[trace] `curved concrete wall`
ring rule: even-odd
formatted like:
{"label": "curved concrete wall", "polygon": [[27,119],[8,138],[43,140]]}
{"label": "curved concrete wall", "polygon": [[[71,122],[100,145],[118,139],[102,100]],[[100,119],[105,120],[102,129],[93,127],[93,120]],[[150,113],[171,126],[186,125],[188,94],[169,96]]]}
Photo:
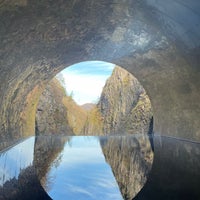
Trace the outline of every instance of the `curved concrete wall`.
{"label": "curved concrete wall", "polygon": [[154,111],[154,129],[155,133],[196,140],[200,140],[200,71],[199,67],[200,59],[200,2],[196,0],[170,0],[166,1],[158,0],[84,0],[53,1],[47,0],[6,0],[0,2],[0,90],[0,132],[1,136],[11,135],[16,137],[34,134],[35,109],[38,101],[38,97],[48,80],[65,67],[78,62],[88,60],[101,60],[118,64],[134,74],[143,85],[150,97]]}

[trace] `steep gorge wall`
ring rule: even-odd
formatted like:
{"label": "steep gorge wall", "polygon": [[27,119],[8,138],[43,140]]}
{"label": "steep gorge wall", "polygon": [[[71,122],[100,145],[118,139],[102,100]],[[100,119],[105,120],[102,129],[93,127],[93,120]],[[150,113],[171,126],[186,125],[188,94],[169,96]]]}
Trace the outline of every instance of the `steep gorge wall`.
{"label": "steep gorge wall", "polygon": [[100,111],[101,115],[103,119],[103,132],[106,134],[111,134],[120,133],[124,134],[128,133],[135,134],[145,133],[146,134],[151,132],[151,121],[153,117],[152,109],[150,100],[142,86],[134,76],[125,70],[120,67],[115,67],[111,76],[106,82],[101,95],[100,100],[97,106]]}
{"label": "steep gorge wall", "polygon": [[37,106],[36,119],[36,135],[43,134],[59,134],[70,135],[79,134],[82,130],[85,123],[86,117],[86,113],[81,107],[77,105],[71,97],[67,95],[65,90],[60,81],[56,78],[53,78],[47,85],[45,89],[42,93],[39,99],[39,102]]}
{"label": "steep gorge wall", "polygon": [[58,134],[73,135],[72,129],[70,128],[67,117],[67,111],[66,107],[63,103],[63,99],[67,97],[66,96],[64,89],[56,78],[55,78],[51,81],[50,81],[40,97],[39,102],[37,107],[36,118],[36,133],[37,135],[42,134]]}
{"label": "steep gorge wall", "polygon": [[142,86],[134,76],[125,70],[120,67],[116,66],[113,71],[111,76],[107,80],[100,97],[98,104],[88,112],[86,123],[83,130],[84,134],[98,135],[117,134],[148,134],[152,133],[153,129],[153,113],[151,103],[149,98]]}

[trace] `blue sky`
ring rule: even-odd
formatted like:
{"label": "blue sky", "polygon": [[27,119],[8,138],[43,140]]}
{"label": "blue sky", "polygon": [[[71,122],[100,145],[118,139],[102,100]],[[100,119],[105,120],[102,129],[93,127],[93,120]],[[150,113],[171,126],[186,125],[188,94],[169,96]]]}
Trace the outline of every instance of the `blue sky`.
{"label": "blue sky", "polygon": [[110,76],[115,65],[110,63],[99,61],[85,61],[87,62],[83,62],[76,64],[72,65],[61,72],[64,78],[66,86],[67,93],[70,94],[73,92],[73,99],[80,105],[84,104],[85,103],[97,102],[97,100],[100,96],[102,89],[105,84],[105,82],[109,76]]}
{"label": "blue sky", "polygon": [[15,177],[17,180],[19,173],[20,175],[21,170],[26,168],[27,167],[32,165],[34,154],[34,147],[35,139],[36,138],[32,137],[16,145],[6,151],[0,153],[0,186],[3,186],[4,183],[9,180]]}
{"label": "blue sky", "polygon": [[98,137],[89,136],[91,137],[74,136],[71,139],[70,143],[66,143],[63,152],[61,152],[62,156],[62,160],[60,165],[56,166],[52,165],[47,175],[47,179],[50,180],[49,184],[49,190],[47,190],[48,194],[55,200],[66,199],[91,200],[109,200],[113,199],[117,200],[121,200],[123,199],[117,183],[110,167],[105,160],[99,141]]}

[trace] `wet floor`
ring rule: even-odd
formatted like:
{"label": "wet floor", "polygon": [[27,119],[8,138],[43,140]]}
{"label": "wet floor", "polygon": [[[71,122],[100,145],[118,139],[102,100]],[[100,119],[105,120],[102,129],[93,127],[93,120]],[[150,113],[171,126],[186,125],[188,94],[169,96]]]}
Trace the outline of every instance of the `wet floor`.
{"label": "wet floor", "polygon": [[141,135],[125,135],[123,136],[110,136],[106,137],[88,136],[41,136],[29,138],[0,152],[0,199],[76,199],[85,200],[102,199],[106,200],[115,199],[145,199],[200,199],[200,193],[199,189],[200,181],[200,144],[171,138],[156,136],[152,137]]}

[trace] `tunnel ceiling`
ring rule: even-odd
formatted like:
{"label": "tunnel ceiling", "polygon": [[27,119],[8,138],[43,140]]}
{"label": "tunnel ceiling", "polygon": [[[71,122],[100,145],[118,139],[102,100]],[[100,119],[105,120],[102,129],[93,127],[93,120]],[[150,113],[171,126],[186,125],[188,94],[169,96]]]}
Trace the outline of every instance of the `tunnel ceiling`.
{"label": "tunnel ceiling", "polygon": [[10,135],[16,137],[34,134],[35,111],[39,96],[45,85],[54,75],[67,66],[79,62],[87,60],[99,60],[111,62],[120,65],[136,76],[143,85],[151,99],[154,111],[154,129],[155,133],[196,140],[200,140],[200,91],[200,72],[199,67],[200,59],[200,2],[196,0],[171,0],[167,1],[157,0],[83,0],[59,0],[55,1],[49,0],[1,0],[0,5],[0,40],[0,114],[1,138]]}

